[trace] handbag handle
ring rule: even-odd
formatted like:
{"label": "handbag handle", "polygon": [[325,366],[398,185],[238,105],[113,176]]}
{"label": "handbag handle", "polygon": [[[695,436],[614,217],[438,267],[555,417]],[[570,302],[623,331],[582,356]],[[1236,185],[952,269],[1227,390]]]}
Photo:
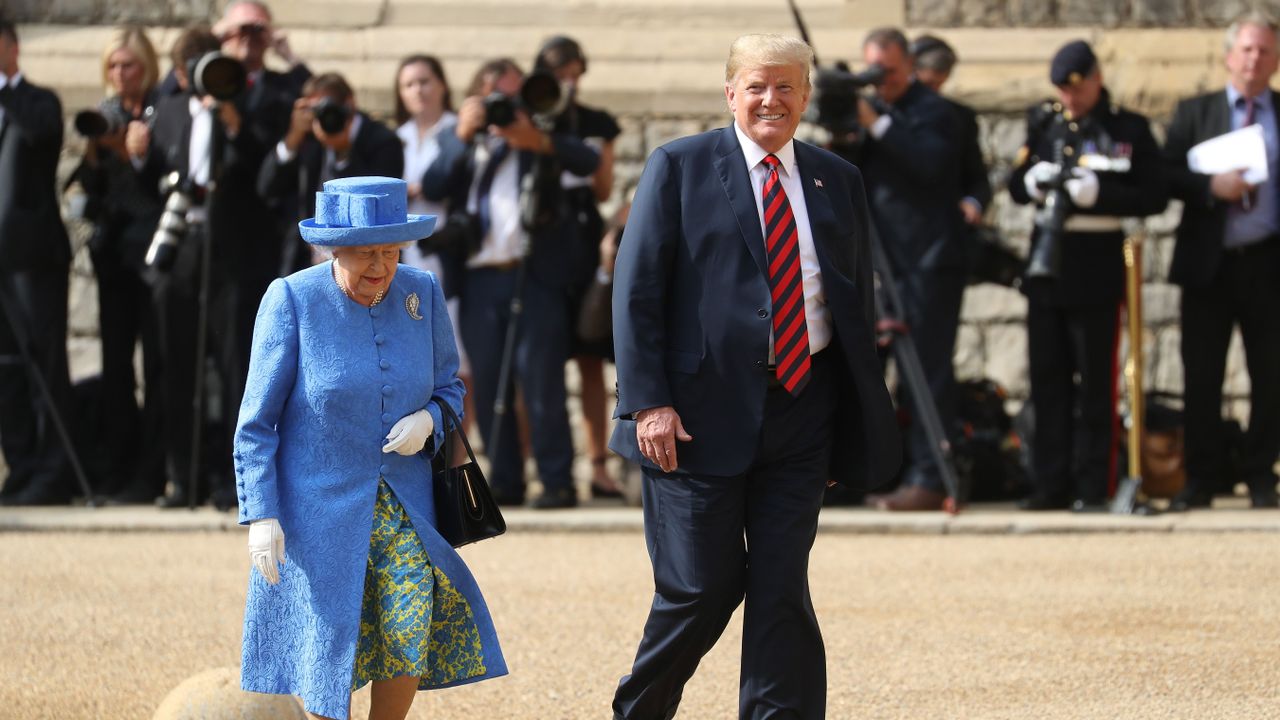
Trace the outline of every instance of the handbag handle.
{"label": "handbag handle", "polygon": [[440,407],[445,424],[444,441],[445,464],[446,468],[452,468],[451,455],[451,445],[448,434],[451,425],[461,439],[466,451],[470,462],[477,462],[476,456],[462,427],[461,421],[457,414],[450,404],[438,397],[433,397],[432,401]]}

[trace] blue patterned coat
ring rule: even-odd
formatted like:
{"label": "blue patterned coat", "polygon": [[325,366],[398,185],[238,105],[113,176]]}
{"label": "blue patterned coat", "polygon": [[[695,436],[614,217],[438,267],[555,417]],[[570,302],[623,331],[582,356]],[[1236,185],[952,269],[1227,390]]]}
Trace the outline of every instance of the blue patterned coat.
{"label": "blue patterned coat", "polygon": [[[331,264],[323,263],[271,283],[256,318],[251,362],[234,442],[240,524],[267,517],[280,520],[286,543],[286,562],[274,587],[252,569],[244,622],[242,688],[250,691],[301,696],[308,711],[339,719],[347,718],[374,504],[380,475],[384,478],[408,514],[430,558],[469,601],[479,630],[487,673],[464,683],[507,674],[506,666],[491,619],[474,578],[452,547],[435,532],[430,460],[423,454],[408,456],[380,452],[388,431],[400,418],[427,406],[435,421],[434,448],[441,447],[443,422],[432,395],[461,412],[463,386],[456,376],[458,356],[442,292],[434,275],[401,264],[380,304],[368,309],[347,298],[333,280]],[[412,293],[419,301],[412,315]]]}

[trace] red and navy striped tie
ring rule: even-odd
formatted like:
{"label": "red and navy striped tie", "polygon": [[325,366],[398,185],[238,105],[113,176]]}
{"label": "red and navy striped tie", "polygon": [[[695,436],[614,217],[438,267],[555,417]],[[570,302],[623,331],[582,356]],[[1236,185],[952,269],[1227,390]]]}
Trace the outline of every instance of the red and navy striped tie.
{"label": "red and navy striped tie", "polygon": [[780,162],[774,154],[768,154],[763,161],[768,168],[763,190],[764,215],[769,282],[772,297],[775,370],[779,382],[791,395],[798,395],[809,381],[811,365],[796,222],[784,189],[781,184],[778,169]]}

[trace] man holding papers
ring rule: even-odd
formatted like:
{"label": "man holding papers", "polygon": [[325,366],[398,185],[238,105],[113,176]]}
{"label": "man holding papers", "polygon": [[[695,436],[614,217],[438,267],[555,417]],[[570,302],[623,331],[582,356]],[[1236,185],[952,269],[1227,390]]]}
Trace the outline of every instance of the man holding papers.
{"label": "man holding papers", "polygon": [[[1225,64],[1230,78],[1225,89],[1180,102],[1169,130],[1165,153],[1171,167],[1172,194],[1185,202],[1170,273],[1172,281],[1180,285],[1182,322],[1181,350],[1185,371],[1185,401],[1187,485],[1170,506],[1174,512],[1210,505],[1215,488],[1231,478],[1248,483],[1253,508],[1277,507],[1276,478],[1272,468],[1280,451],[1280,281],[1280,187],[1275,179],[1280,153],[1277,131],[1278,103],[1268,84],[1277,69],[1276,23],[1260,13],[1249,13],[1231,25],[1226,36]],[[1229,453],[1221,415],[1222,386],[1231,334],[1238,323],[1242,333],[1251,383],[1251,408],[1247,431],[1235,453]],[[1238,150],[1261,130],[1264,158]],[[1243,129],[1237,137],[1192,150],[1199,143]],[[1233,156],[1235,167],[1214,172],[1214,158],[1204,157],[1211,151],[1217,155],[1217,167]]]}

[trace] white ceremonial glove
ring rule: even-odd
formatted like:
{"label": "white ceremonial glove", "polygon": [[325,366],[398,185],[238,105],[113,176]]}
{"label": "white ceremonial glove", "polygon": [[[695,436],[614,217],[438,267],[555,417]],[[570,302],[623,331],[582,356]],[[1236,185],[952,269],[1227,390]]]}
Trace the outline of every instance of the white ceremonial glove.
{"label": "white ceremonial glove", "polygon": [[1090,169],[1077,167],[1072,169],[1072,178],[1064,183],[1066,189],[1076,207],[1086,209],[1092,207],[1096,204],[1100,188],[1099,180],[1096,173]]}
{"label": "white ceremonial glove", "polygon": [[1050,182],[1060,171],[1059,165],[1045,161],[1041,161],[1034,164],[1024,176],[1024,184],[1027,192],[1035,201],[1044,201],[1046,194],[1045,190],[1037,186],[1041,183]]}
{"label": "white ceremonial glove", "polygon": [[285,563],[285,542],[284,535],[278,520],[273,518],[250,521],[248,545],[251,562],[269,584],[279,583],[278,565]]}
{"label": "white ceremonial glove", "polygon": [[423,409],[401,418],[391,429],[385,438],[389,441],[381,448],[383,453],[395,452],[407,456],[413,455],[421,451],[432,434],[434,429],[434,421],[431,415],[427,410]]}

